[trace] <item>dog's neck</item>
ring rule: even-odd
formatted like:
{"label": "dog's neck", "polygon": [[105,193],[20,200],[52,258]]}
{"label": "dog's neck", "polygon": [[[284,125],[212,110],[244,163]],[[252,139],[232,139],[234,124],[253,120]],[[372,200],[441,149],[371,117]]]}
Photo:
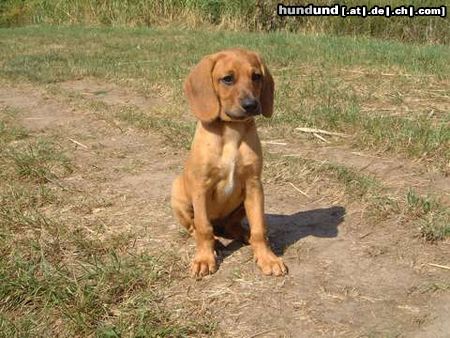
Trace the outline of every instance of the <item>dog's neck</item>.
{"label": "dog's neck", "polygon": [[255,121],[252,119],[251,120],[239,122],[231,122],[219,120],[211,123],[205,124],[202,123],[202,128],[208,132],[217,135],[220,139],[223,147],[228,147],[233,146],[238,148],[242,140],[249,129],[254,125]]}
{"label": "dog's neck", "polygon": [[231,145],[239,147],[243,137],[248,129],[248,124],[239,122],[238,123],[234,122],[222,122],[222,138],[224,146]]}

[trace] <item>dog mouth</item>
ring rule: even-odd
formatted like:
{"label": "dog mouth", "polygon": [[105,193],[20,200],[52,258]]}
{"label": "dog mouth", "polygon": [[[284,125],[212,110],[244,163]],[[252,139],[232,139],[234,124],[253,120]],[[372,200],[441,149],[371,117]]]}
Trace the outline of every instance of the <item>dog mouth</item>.
{"label": "dog mouth", "polygon": [[245,115],[237,115],[229,112],[225,112],[225,113],[229,118],[233,120],[237,120],[241,121],[246,120],[252,117],[253,116]]}
{"label": "dog mouth", "polygon": [[225,113],[230,119],[235,120],[242,121],[250,119],[256,116],[261,114],[261,110],[259,108],[254,111],[250,112],[243,111],[237,112],[229,111],[225,111]]}

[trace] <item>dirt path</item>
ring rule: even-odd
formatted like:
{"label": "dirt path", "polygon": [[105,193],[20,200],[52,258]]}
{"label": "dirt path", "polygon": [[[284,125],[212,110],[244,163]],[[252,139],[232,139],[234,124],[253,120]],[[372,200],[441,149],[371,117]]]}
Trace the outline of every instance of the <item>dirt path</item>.
{"label": "dirt path", "polygon": [[[429,262],[448,263],[450,248],[449,242],[432,245],[414,237],[405,228],[389,222],[382,224],[367,224],[359,204],[326,195],[326,189],[314,189],[314,195],[322,198],[308,199],[287,185],[267,184],[265,188],[269,236],[276,251],[282,255],[290,269],[289,276],[282,278],[263,277],[255,267],[249,247],[240,247],[233,243],[219,252],[221,264],[217,273],[197,282],[188,277],[173,285],[170,300],[175,312],[193,302],[219,322],[218,336],[243,337],[307,337],[328,336],[363,337],[391,336],[420,337],[448,337],[450,330],[450,311],[450,272],[428,266]],[[181,168],[185,152],[166,146],[158,135],[142,133],[119,122],[112,123],[101,119],[82,109],[73,107],[39,89],[25,86],[18,88],[0,88],[0,105],[20,108],[23,125],[39,135],[55,135],[68,152],[75,166],[73,174],[59,182],[65,189],[70,208],[47,210],[50,214],[82,222],[95,239],[110,236],[124,238],[124,246],[131,245],[150,251],[175,250],[182,260],[189,261],[194,249],[193,241],[181,234],[169,208],[170,183]],[[152,104],[115,86],[113,95],[98,96],[108,104]],[[300,150],[305,157],[317,151],[320,157],[332,160],[345,155],[326,148],[309,147]],[[373,166],[382,165],[387,173],[397,170],[395,161],[375,161]],[[82,96],[85,87],[65,87]],[[417,173],[412,173],[409,179],[428,180]],[[92,224],[101,224],[103,231],[93,232]],[[126,241],[130,233],[136,235],[132,244]],[[365,162],[358,169],[367,170]],[[397,180],[385,180],[390,185]]]}

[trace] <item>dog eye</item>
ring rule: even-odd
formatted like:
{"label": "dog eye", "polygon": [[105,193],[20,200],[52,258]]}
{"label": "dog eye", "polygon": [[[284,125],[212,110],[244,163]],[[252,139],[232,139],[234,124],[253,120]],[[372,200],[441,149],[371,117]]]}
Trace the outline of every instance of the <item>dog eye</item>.
{"label": "dog eye", "polygon": [[253,74],[252,75],[252,81],[260,81],[262,77],[261,74],[255,73]]}
{"label": "dog eye", "polygon": [[234,77],[232,75],[228,75],[224,77],[220,80],[225,84],[228,85],[232,85],[234,82]]}

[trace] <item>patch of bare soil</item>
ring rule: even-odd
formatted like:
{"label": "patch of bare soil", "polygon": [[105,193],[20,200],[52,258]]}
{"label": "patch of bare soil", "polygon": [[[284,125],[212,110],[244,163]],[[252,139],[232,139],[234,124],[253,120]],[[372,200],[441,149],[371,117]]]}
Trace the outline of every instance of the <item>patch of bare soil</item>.
{"label": "patch of bare soil", "polygon": [[46,95],[44,92],[26,85],[25,87],[19,88],[2,88],[0,91],[0,105],[4,107],[11,107],[26,111],[25,115],[21,116],[23,125],[30,130],[35,131],[39,131],[49,127],[56,128],[76,121],[82,118],[79,114],[74,114],[73,109],[53,100],[50,96]]}
{"label": "patch of bare soil", "polygon": [[[170,301],[175,311],[193,304],[212,313],[219,323],[217,336],[242,337],[307,337],[328,336],[363,337],[369,336],[444,337],[449,334],[450,293],[434,285],[450,285],[449,271],[429,266],[429,262],[447,264],[450,251],[448,242],[432,245],[412,236],[408,230],[390,221],[380,224],[371,224],[366,221],[360,204],[346,202],[319,184],[310,194],[321,198],[308,199],[288,185],[265,184],[266,208],[270,240],[278,254],[282,255],[290,270],[286,278],[263,277],[253,262],[250,248],[233,242],[217,251],[221,263],[217,273],[198,282],[188,277],[173,285]],[[70,207],[47,211],[86,226],[92,236],[102,237],[116,234],[125,238],[127,233],[137,234],[130,244],[152,252],[175,249],[183,259],[189,260],[193,253],[195,243],[181,234],[169,206],[170,183],[182,166],[185,152],[166,146],[157,135],[145,134],[124,126],[119,129],[79,109],[74,109],[34,88],[0,88],[0,104],[22,108],[24,125],[34,130],[36,126],[27,124],[32,118],[47,116],[44,132],[60,135],[59,139],[69,151],[75,167],[74,173],[59,183],[67,189],[64,193]],[[404,170],[419,182],[428,181],[422,173],[399,167],[399,162],[337,152],[331,148],[311,146],[295,150],[305,157],[315,155],[368,171],[372,170],[389,184],[396,186],[398,181],[405,181]],[[122,104],[141,101],[137,96],[123,101],[120,94],[110,91],[105,103]],[[94,84],[91,88],[71,86],[72,90],[95,93],[99,88]]]}
{"label": "patch of bare soil", "polygon": [[110,105],[122,105],[124,104],[133,105],[141,109],[147,109],[154,104],[154,100],[151,99],[142,95],[138,95],[128,89],[123,88],[111,83],[100,82],[94,79],[83,79],[79,80],[61,82],[61,87],[66,90],[72,91],[82,95],[83,96],[93,100],[98,100]]}

